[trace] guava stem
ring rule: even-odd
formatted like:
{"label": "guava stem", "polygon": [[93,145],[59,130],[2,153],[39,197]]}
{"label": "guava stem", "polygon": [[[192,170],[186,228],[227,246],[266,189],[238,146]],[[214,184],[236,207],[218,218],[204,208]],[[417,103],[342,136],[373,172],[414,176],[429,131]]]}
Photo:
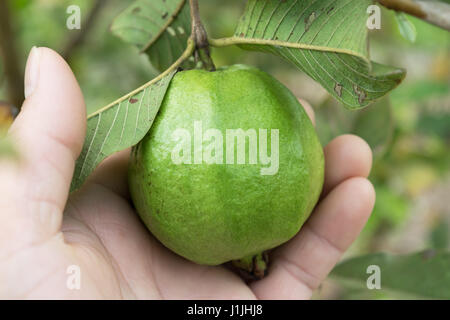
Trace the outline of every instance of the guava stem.
{"label": "guava stem", "polygon": [[263,278],[266,276],[268,267],[269,259],[267,251],[266,251],[253,255],[247,256],[241,259],[235,260],[232,261],[232,265],[238,269],[244,277],[248,280],[258,280]]}
{"label": "guava stem", "polygon": [[189,0],[191,13],[192,29],[192,34],[191,36],[194,41],[196,45],[196,53],[195,57],[200,59],[207,70],[211,71],[215,71],[216,69],[210,54],[208,36],[200,17],[199,10],[198,0]]}

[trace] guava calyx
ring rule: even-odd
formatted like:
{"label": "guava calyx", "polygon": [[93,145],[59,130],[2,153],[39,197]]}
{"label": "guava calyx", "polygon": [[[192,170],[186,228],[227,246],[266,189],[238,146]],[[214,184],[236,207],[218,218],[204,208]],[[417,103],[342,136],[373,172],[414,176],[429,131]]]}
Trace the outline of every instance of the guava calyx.
{"label": "guava calyx", "polygon": [[231,262],[233,267],[238,271],[242,278],[248,282],[264,278],[267,274],[269,262],[269,258],[268,251],[265,251],[260,253],[242,258],[243,259],[234,260]]}

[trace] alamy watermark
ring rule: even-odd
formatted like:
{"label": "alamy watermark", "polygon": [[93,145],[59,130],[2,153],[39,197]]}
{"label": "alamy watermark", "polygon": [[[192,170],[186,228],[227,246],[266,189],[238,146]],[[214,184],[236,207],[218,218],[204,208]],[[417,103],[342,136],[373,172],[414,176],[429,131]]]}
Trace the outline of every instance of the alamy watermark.
{"label": "alamy watermark", "polygon": [[66,269],[66,273],[68,276],[66,282],[66,287],[70,290],[80,290],[81,288],[81,268],[77,265],[71,265]]}
{"label": "alamy watermark", "polygon": [[368,29],[371,30],[377,29],[377,30],[381,29],[381,9],[379,6],[375,5],[370,5],[367,9],[367,13],[370,15],[368,19],[366,24]]}
{"label": "alamy watermark", "polygon": [[[270,156],[268,148],[269,129],[250,129],[244,130],[240,128],[236,129],[226,129],[224,133],[217,129],[211,128],[204,131],[202,121],[194,121],[193,128],[193,137],[189,130],[182,128],[176,129],[172,134],[172,140],[177,142],[171,153],[172,162],[177,165],[186,164],[193,164],[242,165],[247,163],[253,165],[259,164],[265,166],[260,169],[260,175],[274,175],[278,172],[279,166],[279,129],[270,129]],[[248,162],[247,159],[246,150],[248,150]]]}
{"label": "alamy watermark", "polygon": [[379,266],[377,265],[369,265],[366,270],[366,273],[371,275],[367,278],[366,284],[368,289],[370,290],[377,289],[381,289],[381,270]]}
{"label": "alamy watermark", "polygon": [[66,12],[69,16],[66,21],[66,26],[69,30],[80,29],[81,29],[81,10],[79,6],[77,5],[71,5],[67,7]]}

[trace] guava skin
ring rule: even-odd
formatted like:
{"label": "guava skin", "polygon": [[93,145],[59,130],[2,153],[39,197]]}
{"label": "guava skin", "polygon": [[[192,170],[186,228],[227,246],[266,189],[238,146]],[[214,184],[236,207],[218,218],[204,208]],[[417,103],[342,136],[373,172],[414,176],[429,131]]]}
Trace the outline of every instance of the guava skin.
{"label": "guava skin", "polygon": [[[324,160],[323,151],[310,119],[294,95],[278,81],[266,73],[251,67],[236,65],[213,72],[194,70],[179,72],[171,82],[160,110],[151,129],[144,139],[133,149],[129,168],[129,186],[133,202],[143,222],[159,241],[174,252],[198,264],[214,265],[256,254],[275,247],[289,240],[298,232],[317,202],[322,189],[324,176]],[[248,163],[248,139],[246,164],[174,164],[171,157],[172,151],[178,142],[173,140],[172,133],[179,128],[187,129],[193,138],[194,121],[202,121],[203,132],[211,127],[220,130],[225,138],[226,129],[267,129],[270,139],[270,129],[279,129],[279,169],[275,175],[260,175],[260,169],[269,165]],[[203,150],[210,144],[203,142]],[[224,146],[224,163],[226,151]]]}

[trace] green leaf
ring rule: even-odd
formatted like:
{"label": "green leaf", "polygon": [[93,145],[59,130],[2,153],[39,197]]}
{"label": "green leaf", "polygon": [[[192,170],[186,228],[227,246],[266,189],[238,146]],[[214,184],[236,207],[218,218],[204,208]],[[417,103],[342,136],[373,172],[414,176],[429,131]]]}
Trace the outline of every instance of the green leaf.
{"label": "green leaf", "polygon": [[232,40],[247,49],[268,52],[284,58],[298,67],[319,83],[338,100],[349,108],[354,109],[364,107],[393,89],[402,81],[405,76],[404,70],[375,63],[369,60],[366,22],[368,18],[366,11],[372,0],[287,0],[283,1],[263,0],[249,0],[244,14],[241,19]]}
{"label": "green leaf", "polygon": [[[116,17],[111,26],[111,32],[126,42],[137,46],[140,51],[147,54],[153,66],[161,72],[165,70],[175,62],[179,58],[186,48],[187,41],[190,36],[191,30],[190,10],[188,1],[184,0],[138,0]],[[188,68],[194,63],[186,61],[184,67]]]}
{"label": "green leaf", "polygon": [[408,297],[438,299],[450,299],[450,252],[442,250],[427,250],[422,252],[405,255],[392,255],[384,253],[372,254],[349,259],[336,266],[332,272],[331,276],[355,288],[369,290],[367,287],[367,281],[372,273],[368,274],[367,269],[370,265],[375,265],[380,268],[381,278],[381,289],[373,291],[388,293],[392,293],[401,297]]}
{"label": "green leaf", "polygon": [[83,148],[80,156],[77,160],[74,175],[71,186],[71,192],[79,189],[86,179],[102,160],[114,153],[123,150],[136,144],[145,136],[151,127],[159,109],[171,80],[176,72],[172,71],[165,76],[156,78],[143,86],[105,107],[88,116],[87,127],[87,132]]}
{"label": "green leaf", "polygon": [[407,18],[406,14],[405,14],[401,12],[396,12],[395,16],[399,29],[401,35],[407,40],[413,44],[416,40],[417,32],[415,27],[413,23]]}

